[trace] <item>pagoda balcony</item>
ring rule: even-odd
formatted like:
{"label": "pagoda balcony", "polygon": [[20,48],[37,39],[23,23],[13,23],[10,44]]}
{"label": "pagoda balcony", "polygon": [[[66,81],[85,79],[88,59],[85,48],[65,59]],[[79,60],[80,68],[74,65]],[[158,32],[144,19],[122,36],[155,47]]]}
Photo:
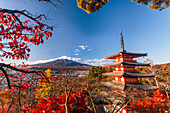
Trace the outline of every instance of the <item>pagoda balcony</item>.
{"label": "pagoda balcony", "polygon": [[126,61],[133,62],[137,62],[137,60],[133,60],[133,58],[125,57],[118,57],[120,58],[116,58],[115,61],[112,62]]}
{"label": "pagoda balcony", "polygon": [[115,62],[117,61],[112,61],[114,62],[110,64],[106,64],[104,67],[110,67],[121,66],[121,64],[124,65],[128,65],[141,66],[149,66],[151,64],[149,63],[134,62],[124,61]]}
{"label": "pagoda balcony", "polygon": [[123,91],[127,91],[125,90],[129,88],[127,87],[132,87],[133,89],[133,87],[138,89],[139,90],[152,90],[158,88],[156,86],[144,85],[146,84],[138,83],[125,83],[114,81],[115,82],[112,81],[110,82],[102,82],[103,85],[111,88],[115,90]]}
{"label": "pagoda balcony", "polygon": [[120,62],[134,62],[134,63],[138,61],[136,60],[126,60],[122,59],[124,60],[114,61],[113,62],[113,63]]}
{"label": "pagoda balcony", "polygon": [[123,66],[124,67],[117,67],[116,66],[115,71],[119,71],[132,72],[138,72],[135,70],[135,66],[131,67],[127,67]]}
{"label": "pagoda balcony", "polygon": [[153,73],[149,74],[147,74],[136,72],[131,72],[117,71],[112,71],[114,72],[107,73],[103,73],[103,76],[108,76],[121,77],[137,77],[141,78],[154,77],[154,74]]}
{"label": "pagoda balcony", "polygon": [[125,83],[116,81],[112,81],[110,82],[102,82],[102,84],[115,90],[119,90],[124,91],[125,87]]}

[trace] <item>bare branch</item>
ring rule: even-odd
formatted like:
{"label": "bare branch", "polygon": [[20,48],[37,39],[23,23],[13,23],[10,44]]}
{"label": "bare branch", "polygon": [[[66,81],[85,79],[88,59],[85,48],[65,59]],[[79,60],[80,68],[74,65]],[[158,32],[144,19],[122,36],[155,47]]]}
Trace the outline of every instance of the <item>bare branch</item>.
{"label": "bare branch", "polygon": [[63,7],[63,2],[60,0],[53,1],[55,0],[51,1],[53,0],[37,0],[40,1],[45,1],[46,3],[50,3],[56,8],[60,7],[59,6],[58,3],[60,3]]}
{"label": "bare branch", "polygon": [[13,102],[14,98],[14,96],[11,100],[11,102],[7,111],[7,113],[8,113],[14,101]]}

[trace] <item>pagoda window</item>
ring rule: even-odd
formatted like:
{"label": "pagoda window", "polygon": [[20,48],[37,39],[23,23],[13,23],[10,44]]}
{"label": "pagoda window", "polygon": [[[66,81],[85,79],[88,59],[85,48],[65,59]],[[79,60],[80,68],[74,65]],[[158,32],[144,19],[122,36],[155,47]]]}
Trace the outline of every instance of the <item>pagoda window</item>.
{"label": "pagoda window", "polygon": [[116,71],[118,71],[118,68],[116,68]]}
{"label": "pagoda window", "polygon": [[124,77],[123,78],[122,76],[121,81],[124,82]]}
{"label": "pagoda window", "polygon": [[123,58],[121,57],[116,57],[115,60],[116,62],[121,61],[123,61]]}
{"label": "pagoda window", "polygon": [[125,68],[121,67],[121,71],[125,70],[123,69]]}
{"label": "pagoda window", "polygon": [[118,81],[118,77],[115,77],[115,80]]}
{"label": "pagoda window", "polygon": [[124,91],[121,91],[121,93],[124,93]]}
{"label": "pagoda window", "polygon": [[123,61],[123,58],[120,58],[121,61]]}

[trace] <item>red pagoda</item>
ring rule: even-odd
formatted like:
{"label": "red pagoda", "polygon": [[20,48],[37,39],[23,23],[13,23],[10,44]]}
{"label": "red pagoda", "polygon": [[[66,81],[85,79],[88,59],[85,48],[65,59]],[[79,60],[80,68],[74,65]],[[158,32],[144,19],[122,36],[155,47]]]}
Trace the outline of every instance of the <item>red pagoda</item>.
{"label": "red pagoda", "polygon": [[[107,59],[115,59],[115,61],[114,61],[110,64],[105,65],[105,67],[114,67],[114,68],[113,72],[107,73],[103,73],[103,76],[108,76],[113,78],[112,81],[108,82],[102,82],[102,84],[113,89],[116,93],[120,93],[124,95],[126,102],[126,91],[129,87],[133,87],[138,89],[141,90],[151,90],[156,88],[155,86],[151,86],[142,84],[139,80],[139,78],[143,78],[154,77],[154,75],[153,73],[149,74],[146,74],[140,73],[137,71],[135,69],[136,66],[150,66],[150,64],[149,63],[145,63],[137,62],[138,61],[133,59],[135,58],[147,56],[147,53],[139,53],[127,52],[124,48],[124,44],[122,31],[122,29],[120,34],[121,36],[121,51],[118,53],[117,54],[106,57],[104,58]],[[128,113],[127,108],[124,112]],[[118,102],[120,102],[119,100]]]}

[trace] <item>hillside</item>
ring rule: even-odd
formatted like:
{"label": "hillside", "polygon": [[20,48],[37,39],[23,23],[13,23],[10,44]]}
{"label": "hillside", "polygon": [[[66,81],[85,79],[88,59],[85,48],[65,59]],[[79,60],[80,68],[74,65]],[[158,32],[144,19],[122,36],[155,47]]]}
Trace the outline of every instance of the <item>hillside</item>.
{"label": "hillside", "polygon": [[157,75],[162,75],[163,74],[170,75],[170,63],[165,63],[167,64],[163,64],[155,65],[153,67],[154,72],[155,71]]}
{"label": "hillside", "polygon": [[[165,63],[167,64],[162,64],[154,65],[152,68],[152,69],[156,74],[157,75],[169,75],[170,77],[170,63]],[[140,68],[136,68],[139,72],[144,73],[151,73],[151,70],[147,67],[142,67]]]}

